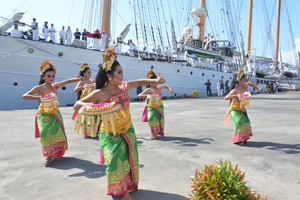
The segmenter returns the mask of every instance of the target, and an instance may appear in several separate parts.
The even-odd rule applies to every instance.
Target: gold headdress
[[[240,81],[241,77],[243,76],[244,72],[242,69],[239,69],[237,73],[237,76],[236,81]]]
[[[42,76],[43,74],[47,69],[52,68],[54,69],[56,75],[56,68],[52,65],[53,61],[45,59],[46,60],[42,62],[39,68],[39,72]]]
[[[156,75],[152,69],[151,69],[147,72],[146,77],[146,79],[150,79],[153,75]]]
[[[86,69],[84,68],[88,68],[89,67],[87,63],[85,61],[82,65],[81,63],[80,70],[83,71]]]
[[[106,72],[111,70],[111,67],[114,62],[117,58],[117,55],[116,55],[114,50],[116,49],[114,47],[110,47],[106,50],[105,51],[106,53],[102,55],[103,59],[103,68]]]

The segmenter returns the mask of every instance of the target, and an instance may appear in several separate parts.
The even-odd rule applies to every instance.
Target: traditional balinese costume
[[[93,83],[85,85],[84,89],[81,91],[81,95],[80,95],[79,99],[81,99],[87,96],[92,92],[95,90],[95,83],[93,79],[91,79],[91,82]],[[82,133],[83,133],[83,135],[92,137],[92,136],[89,131],[87,124],[86,126],[86,121],[84,121],[82,125],[84,130]],[[85,68],[89,67],[87,63],[85,62],[81,65],[80,70],[83,71],[85,70]],[[72,119],[75,120],[78,113],[75,109]]]
[[[156,94],[152,93],[146,100],[146,105],[142,117],[141,121],[144,122],[148,122],[149,126],[151,130],[151,134],[158,134],[164,137],[164,106],[161,100],[161,94],[157,93]],[[151,78],[151,77],[156,74],[151,70],[147,73],[146,78]],[[161,86],[157,86],[158,89],[161,90]]]
[[[40,141],[41,143],[43,156],[49,156],[53,155],[53,157],[62,157],[68,148],[63,121],[61,114],[58,108],[59,103],[57,97],[57,90],[60,86],[57,84],[52,84],[52,91],[45,95],[40,97],[42,102],[40,103],[36,117],[36,121],[35,136],[36,138],[40,137]],[[56,73],[56,70],[54,66],[52,66],[52,61],[48,61],[47,58],[41,65],[39,70],[42,75],[46,69],[50,68],[54,68]]]
[[[234,98],[236,99],[233,99],[228,110],[223,123],[227,124],[230,117],[232,119],[235,125],[234,126],[234,130],[233,135],[231,141],[232,143],[247,142],[247,139],[253,136],[250,121],[247,114],[247,110],[245,108],[250,102],[251,96],[250,92],[245,92],[240,99]],[[243,70],[239,70],[237,78],[236,82],[237,81],[239,81],[243,74]],[[247,85],[245,85],[245,90],[247,91]]]
[[[103,165],[105,161],[107,166],[106,173],[108,185],[107,188],[107,193],[116,196],[120,196],[132,191],[137,190],[139,178],[139,164],[137,142],[135,132],[131,121],[130,108],[130,99],[128,93],[127,82],[123,82],[119,87],[119,93],[112,96],[102,103],[104,108],[110,104],[117,103],[121,108],[120,110],[116,111],[109,117],[102,115],[102,120],[99,132],[100,154],[100,161]],[[103,69],[107,71],[111,70],[111,66],[117,57],[117,56],[114,52],[114,48],[108,48],[103,56]],[[99,106],[96,104],[93,109],[95,109]],[[111,114],[107,108],[106,113]]]

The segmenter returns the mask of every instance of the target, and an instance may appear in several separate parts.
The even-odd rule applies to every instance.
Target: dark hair
[[[234,74],[233,77],[233,79],[231,83],[230,91],[236,88],[236,87],[238,83],[238,81],[236,81],[237,75],[238,74]],[[240,80],[244,78],[246,76],[243,74]],[[229,103],[231,106],[232,99],[231,99]]]
[[[231,90],[235,89],[238,83],[238,81],[236,81],[237,75],[238,74],[234,74],[233,77],[233,79],[231,83],[231,87],[230,90]],[[244,78],[245,76],[245,74],[243,74],[240,80]]]
[[[107,74],[108,74],[112,75],[113,78],[113,73],[116,71],[117,66],[119,66],[120,65],[118,61],[116,60],[115,60],[111,67],[111,68],[112,69],[107,72],[103,69],[103,64],[99,64],[99,69],[96,76],[95,80],[96,84],[96,89],[100,89],[105,86],[108,81],[108,79]]]
[[[150,79],[157,79],[157,75],[155,74],[151,76]],[[152,87],[151,86],[151,85],[147,85],[146,88]]]
[[[89,69],[91,68],[87,67],[82,71],[80,69],[79,75],[82,77],[84,77],[84,73]],[[82,93],[81,89],[77,94],[77,100],[79,100]]]
[[[49,68],[46,70],[44,72],[40,77],[39,85],[46,83],[45,82],[45,76],[46,72],[51,72],[52,70],[55,74],[55,72],[54,68],[50,67],[52,68]]]

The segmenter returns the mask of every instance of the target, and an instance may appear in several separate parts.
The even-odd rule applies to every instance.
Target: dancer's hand
[[[262,91],[262,86],[261,86],[257,89],[260,91]]]
[[[76,75],[76,77],[80,80],[78,81],[83,81],[84,80],[82,76]]]
[[[242,94],[237,94],[238,99],[240,99],[242,96]]]
[[[159,77],[158,77],[156,82],[158,83],[156,84],[162,84],[166,82],[166,80],[162,78],[165,76],[161,76],[159,72],[158,75],[159,73]]]
[[[174,93],[174,88],[172,87],[170,91],[173,93]]]

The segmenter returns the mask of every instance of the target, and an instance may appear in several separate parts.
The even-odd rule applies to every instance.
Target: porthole
[[[202,76],[204,76],[204,73],[202,73]]]
[[[63,55],[62,51],[61,53],[60,51],[58,54],[59,57],[62,57]]]
[[[192,75],[193,73],[191,70],[190,74]]]
[[[151,69],[155,68],[153,67],[155,66],[151,66]]]
[[[232,78],[233,77],[230,77],[230,81]]]
[[[62,90],[66,90],[66,87],[64,86],[63,85]]]
[[[18,83],[16,82],[13,83],[14,86],[18,86]]]
[[[223,75],[222,78],[223,80]]]
[[[263,80],[260,81],[262,85],[263,81]]]
[[[211,76],[214,77],[214,74]]]
[[[181,71],[178,69],[177,72],[178,73]]]
[[[29,53],[33,53],[34,51],[34,49],[33,48],[29,48],[28,51]]]

